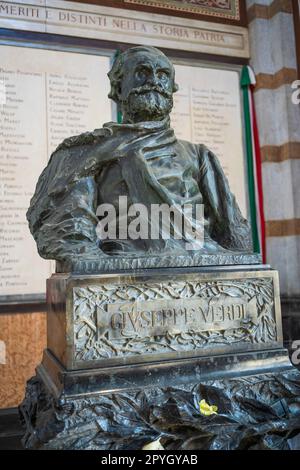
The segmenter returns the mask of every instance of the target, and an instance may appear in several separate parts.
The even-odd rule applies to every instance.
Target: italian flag
[[[253,92],[256,82],[255,76],[251,67],[247,65],[243,67],[241,75],[241,85],[243,96],[246,148],[249,198],[250,206],[250,217],[252,230],[253,244],[254,251],[262,254],[263,262],[265,262],[265,257],[266,253],[265,246],[265,224],[263,204],[262,176],[261,165],[261,157],[257,124],[254,103]]]

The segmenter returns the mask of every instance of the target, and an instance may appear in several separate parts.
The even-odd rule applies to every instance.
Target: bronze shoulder
[[[68,149],[74,147],[85,145],[90,145],[99,142],[103,138],[109,136],[111,133],[108,128],[102,128],[100,129],[96,129],[90,132],[85,132],[81,134],[74,136],[69,137],[63,140],[63,142],[59,144],[54,153],[60,150]]]

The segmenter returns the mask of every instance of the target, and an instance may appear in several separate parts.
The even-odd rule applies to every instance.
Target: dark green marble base
[[[290,449],[290,442],[298,441],[300,434],[300,373],[294,368],[286,370],[259,373],[191,382],[180,381],[161,386],[154,381],[152,386],[134,388],[130,383],[122,391],[114,389],[90,393],[55,397],[39,376],[33,378],[28,382],[25,399],[20,407],[20,413],[27,430],[22,440],[24,447],[31,449],[78,449],[117,450],[140,449],[147,443],[159,439],[165,449],[187,450],[216,449]],[[202,399],[218,408],[218,413],[206,417],[200,412],[199,403]]]
[[[54,274],[48,282],[48,346],[36,376],[28,382],[25,398],[19,409],[26,430],[23,439],[23,446],[30,449],[141,449],[143,445],[159,438],[166,449],[289,449],[290,441],[300,433],[300,373],[291,365],[287,352],[282,345],[282,337],[279,290],[277,273],[265,266],[230,267],[132,272],[120,274],[90,275]],[[218,407],[218,413],[207,417],[201,414],[198,403],[202,400]],[[204,324],[211,314],[214,320]]]

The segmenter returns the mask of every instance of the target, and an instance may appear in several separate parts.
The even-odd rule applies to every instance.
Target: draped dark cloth
[[[112,203],[116,208],[119,195],[126,195],[130,204],[142,203],[149,208],[151,204],[166,204],[181,207],[185,204],[204,204],[205,224],[205,242],[201,250],[206,253],[228,250],[242,252],[251,252],[251,241],[249,225],[241,213],[234,197],[230,191],[227,179],[216,156],[203,145],[195,145],[185,141],[177,140],[167,118],[163,121],[132,124],[107,123],[100,129],[67,139],[56,149],[39,179],[27,213],[30,230],[36,241],[40,255],[45,258],[60,260],[81,256],[89,258],[102,256],[106,253],[113,254],[140,253],[184,253],[184,240],[135,240],[115,241],[115,250],[110,240],[102,241],[98,239],[96,229],[99,221],[96,215],[97,206],[102,203]],[[173,226],[173,234],[177,228]]]

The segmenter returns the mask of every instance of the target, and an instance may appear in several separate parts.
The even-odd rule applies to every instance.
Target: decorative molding
[[[131,4],[147,6],[181,12],[187,12],[227,19],[240,20],[240,15],[239,0],[124,0],[125,3],[131,3]]]
[[[274,306],[274,293],[273,278],[266,277],[258,279],[253,278],[245,279],[202,281],[166,281],[162,283],[127,284],[89,285],[85,287],[73,287],[74,331],[75,361],[88,361],[136,355],[211,349],[217,345],[225,347],[240,343],[257,344],[263,342],[271,343],[278,340]],[[222,321],[214,319],[214,309],[224,308],[227,313]],[[161,316],[163,312],[167,312],[167,319]],[[195,318],[190,318],[191,312],[194,312]],[[124,323],[121,327],[121,318]]]
[[[248,9],[247,13],[248,19],[248,23],[249,23],[256,19],[262,19],[269,20],[273,18],[276,14],[281,13],[285,13],[292,14],[293,10],[292,5],[292,0],[275,0],[269,5],[254,4]]]
[[[275,237],[296,236],[300,235],[300,218],[293,218],[295,219],[279,220],[272,220],[266,221],[266,237]]]
[[[268,162],[279,163],[287,160],[296,159],[300,159],[300,142],[288,142],[280,146],[272,145],[266,145],[261,148],[261,152],[262,162]]]
[[[283,68],[274,74],[260,73],[256,75],[256,81],[255,92],[261,89],[276,89],[284,85],[291,85],[292,81],[297,80],[297,69],[283,67]]]
[[[67,369],[94,368],[100,366],[148,363],[176,358],[180,352],[181,358],[196,354],[203,357],[208,351],[223,354],[227,351],[239,350],[256,351],[281,346],[282,337],[280,313],[278,277],[277,272],[266,268],[251,269],[247,268],[235,270],[227,271],[223,268],[185,270],[181,269],[145,270],[135,275],[130,271],[126,274],[99,274],[94,276],[61,274],[54,274],[47,283],[48,309],[48,348]]]
[[[135,1],[127,0],[71,0],[74,2],[85,4],[91,4],[107,6],[117,9],[127,9],[133,11],[143,11],[151,14],[155,13],[169,16],[194,19],[226,24],[234,24],[242,26],[247,26],[247,21],[246,4],[245,0],[152,0],[139,0]]]
[[[182,255],[168,255],[164,256],[152,255],[140,257],[136,256],[130,257],[111,256],[101,257],[97,260],[93,259],[58,261],[56,263],[56,272],[60,273],[71,272],[90,274],[103,273],[140,269],[190,267],[244,265],[261,264],[261,255],[258,253],[241,253],[237,252],[235,253],[204,254],[198,253],[190,256]]]

